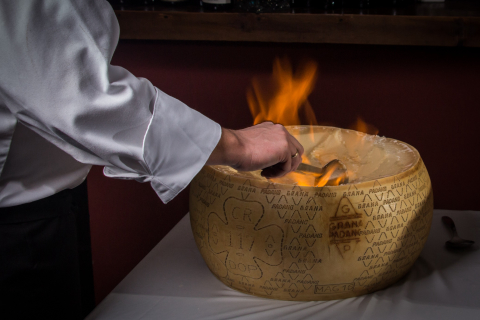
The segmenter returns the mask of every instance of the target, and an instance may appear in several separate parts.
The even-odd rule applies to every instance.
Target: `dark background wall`
[[[360,116],[380,130],[379,134],[406,142],[417,148],[424,160],[432,180],[436,209],[480,210],[479,191],[480,171],[478,167],[480,156],[479,144],[480,132],[479,104],[480,100],[480,49],[415,47],[246,43],[138,41],[121,41],[111,64],[123,66],[137,76],[147,78],[157,87],[228,128],[237,129],[251,125],[252,119],[246,102],[245,91],[253,76],[271,74],[274,57],[289,57],[295,66],[307,59],[313,59],[319,63],[319,75],[316,86],[309,99],[320,122],[342,127],[350,126]],[[113,288],[188,211],[188,189],[167,205],[162,204],[148,184],[108,179],[102,176],[100,168],[94,168],[88,178],[95,288],[97,302],[101,301]]]

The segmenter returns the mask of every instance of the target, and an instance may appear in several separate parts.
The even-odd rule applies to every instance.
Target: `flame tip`
[[[247,88],[247,101],[254,121],[254,125],[267,121],[284,125],[300,125],[303,123],[312,126],[309,133],[310,139],[314,142],[314,125],[319,125],[308,97],[315,87],[318,71],[318,62],[311,60],[303,61],[298,68],[294,69],[291,62],[287,56],[280,57],[276,56],[273,62],[272,74],[268,81],[262,81],[258,76],[252,79],[251,86]],[[342,183],[345,177],[339,176],[330,180],[337,166],[333,166],[324,176],[320,177],[319,181],[315,184],[314,176],[304,176],[293,173],[289,174],[296,183],[296,185],[303,186],[312,186],[323,187],[328,184],[338,185]],[[376,127],[365,122],[361,116],[358,116],[355,124],[350,127],[350,129],[369,134],[377,135],[379,131]],[[364,135],[359,135],[359,143],[365,143]],[[306,156],[302,156],[302,161],[306,163],[311,163]],[[327,127],[333,124],[326,123]]]

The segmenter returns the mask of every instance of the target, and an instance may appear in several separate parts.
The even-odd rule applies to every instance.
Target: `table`
[[[172,230],[93,311],[86,319],[144,320],[149,319],[250,319],[309,319],[362,320],[385,319],[394,320],[437,319],[480,319],[480,216],[480,212],[468,211],[435,210],[431,232],[424,249],[411,270],[403,279],[389,288],[367,295],[343,300],[312,302],[297,302],[272,300],[250,296],[228,288],[211,274],[196,247],[190,227],[189,214],[184,217]],[[448,215],[455,221],[461,237],[477,241],[475,245],[469,249],[461,251],[451,251],[445,248],[444,244],[450,237],[449,231],[443,226],[440,218],[444,215]]]

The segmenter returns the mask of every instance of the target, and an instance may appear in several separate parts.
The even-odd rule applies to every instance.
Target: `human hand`
[[[301,157],[304,151],[303,147],[282,125],[269,122],[265,122],[254,126],[239,130],[233,130],[222,128],[222,136],[217,146],[212,153],[207,163],[209,165],[228,165],[240,171],[250,171],[263,169],[262,174],[266,178],[280,177],[296,169],[301,162]]]

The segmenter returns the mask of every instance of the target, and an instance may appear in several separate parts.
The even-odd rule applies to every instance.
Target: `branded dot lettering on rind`
[[[280,185],[273,184],[264,185],[253,179],[241,180],[214,174],[209,176],[201,172],[192,182],[191,201],[191,217],[193,233],[202,255],[210,255],[205,258],[210,269],[226,284],[241,291],[267,297],[294,300],[320,300],[324,297],[345,297],[376,290],[399,279],[411,266],[420,252],[426,239],[431,221],[432,202],[430,181],[426,172],[420,166],[414,170],[422,169],[421,174],[413,175],[406,174],[369,183],[367,187],[358,188],[354,185],[336,191],[327,187],[318,190],[301,187],[286,189]],[[317,274],[324,274],[333,267],[332,262],[342,260],[347,263],[356,265],[358,270],[352,274],[352,278],[339,285],[320,281]],[[244,205],[257,200],[264,208],[245,211]],[[239,202],[229,206],[224,206],[224,199],[235,196]],[[208,219],[210,212],[215,212],[215,219]]]

